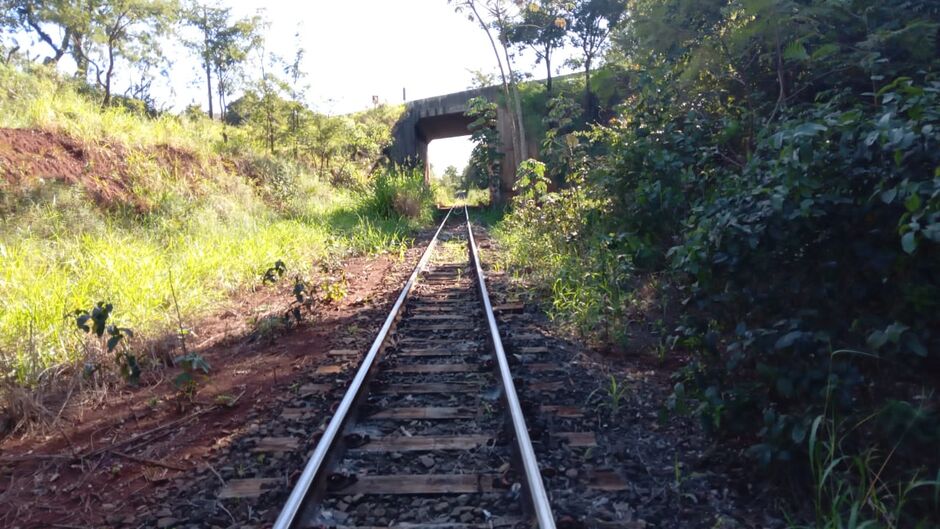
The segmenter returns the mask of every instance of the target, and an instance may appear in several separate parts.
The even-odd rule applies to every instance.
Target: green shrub
[[[386,219],[398,218],[425,221],[430,221],[435,210],[434,191],[425,183],[423,173],[417,168],[407,168],[396,166],[383,169],[370,186],[370,193],[365,203],[365,209],[369,214]]]
[[[583,337],[600,338],[608,341],[623,339],[622,316],[631,276],[631,264],[613,251],[599,221],[610,201],[590,195],[584,186],[572,187],[559,192],[547,193],[545,177],[538,164],[527,163],[522,169],[525,178],[519,182],[523,192],[515,198],[512,209],[493,230],[494,236],[504,248],[500,265],[513,275],[520,275],[550,299],[549,315],[560,322],[569,325]]]
[[[936,2],[896,0],[843,4],[819,1],[700,3],[681,0],[637,2],[617,49],[632,92],[611,121],[580,133],[576,157],[556,157],[565,145],[548,145],[549,174],[575,172],[556,166],[588,167],[584,181],[534,204],[517,205],[505,221],[509,261],[527,266],[526,276],[542,289],[552,288],[553,311],[591,331],[632,307],[629,274],[669,278],[682,297],[682,316],[667,341],[691,355],[691,362],[679,373],[667,407],[699,417],[706,432],[751,446],[748,452],[764,472],[826,495],[817,505],[818,527],[929,527],[940,511],[934,480],[940,470],[940,407],[935,389],[940,339],[940,95],[936,46],[940,34],[940,9]],[[822,464],[828,477],[819,481],[819,435],[812,444],[807,437],[826,428],[831,457]],[[584,210],[574,188],[598,203]],[[563,221],[573,209],[581,220],[571,226]],[[604,264],[624,261],[622,269]]]

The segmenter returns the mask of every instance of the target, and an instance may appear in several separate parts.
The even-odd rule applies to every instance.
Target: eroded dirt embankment
[[[149,207],[145,199],[133,192],[136,165],[151,163],[176,179],[182,178],[192,182],[209,174],[205,165],[193,153],[167,145],[158,145],[131,150],[117,143],[88,143],[64,134],[45,130],[0,128],[0,183],[9,193],[25,194],[51,180],[80,186],[99,206],[129,205],[144,211]]]

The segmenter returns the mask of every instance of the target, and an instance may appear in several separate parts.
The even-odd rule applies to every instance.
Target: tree
[[[132,64],[142,61],[147,65],[151,65],[161,57],[159,38],[167,33],[177,19],[179,5],[172,0],[89,0],[87,13],[89,17],[90,38],[95,46],[94,58],[84,50],[79,50],[83,57],[95,70],[95,77],[98,87],[104,92],[102,106],[110,106],[112,95],[112,83],[117,62],[121,57]]]
[[[263,19],[258,15],[241,19],[221,31],[217,40],[218,51],[215,60],[218,99],[220,116],[224,116],[227,109],[227,97],[234,92],[239,74],[239,68],[247,61],[250,50],[259,46],[262,40],[261,30],[264,25]]]
[[[218,34],[227,24],[231,9],[208,5],[194,2],[184,14],[186,23],[199,31],[201,39],[195,40],[187,40],[185,44],[199,55],[206,78],[208,101],[208,115],[210,119],[214,117],[212,74],[214,69],[214,62]]]
[[[193,1],[184,14],[186,23],[198,31],[199,37],[186,42],[187,46],[199,56],[206,79],[208,102],[208,116],[214,117],[214,108],[213,97],[218,97],[219,115],[224,119],[226,108],[226,97],[232,93],[235,84],[236,70],[247,60],[249,51],[260,39],[259,30],[262,24],[260,17],[256,16],[244,18],[230,23],[232,9]],[[216,81],[215,93],[213,91],[213,73]]]
[[[516,86],[516,81],[509,52],[509,36],[514,23],[511,8],[506,0],[447,0],[454,4],[458,13],[467,13],[470,21],[478,23],[486,34],[497,62],[507,107],[513,118],[509,120],[511,128],[516,155],[520,160],[527,158],[525,132],[521,104]],[[494,37],[494,30],[504,52],[501,56]]]
[[[625,3],[620,0],[577,0],[569,4],[568,15],[571,21],[571,43],[581,50],[582,56],[580,61],[585,73],[585,106],[590,120],[597,120],[597,106],[591,85],[591,70],[595,61],[606,48],[608,44],[611,31],[621,20],[625,13]]]
[[[44,59],[44,64],[57,64],[68,50],[71,34],[67,18],[68,8],[67,2],[58,1],[52,2],[38,2],[31,0],[8,0],[0,3],[5,16],[4,24],[10,26],[15,30],[23,30],[36,35],[40,40],[51,48],[52,54]],[[58,29],[62,35],[60,39],[53,38],[49,30],[49,26]]]
[[[574,132],[576,126],[581,124],[576,121],[583,111],[578,102],[564,95],[559,95],[547,101],[547,115],[542,119],[546,130],[541,149],[541,159],[547,163],[548,175],[555,184],[559,186],[566,184],[576,171],[577,162],[582,150],[578,137]]]
[[[494,204],[500,202],[500,188],[498,180],[502,155],[498,150],[499,138],[497,127],[497,105],[481,97],[477,97],[469,100],[466,115],[474,120],[469,126],[471,133],[471,140],[476,144],[471,154],[468,164],[490,189]]]
[[[467,69],[471,76],[471,80],[468,89],[477,89],[492,86],[496,83],[496,78],[495,74],[481,70]]]
[[[449,165],[444,171],[441,177],[441,181],[443,185],[451,187],[457,187],[460,183],[461,175],[459,171],[456,166]]]
[[[78,66],[78,75],[82,76],[87,70],[87,63],[83,59],[80,51],[89,25],[88,7],[79,0],[52,0],[39,2],[35,0],[1,0],[0,9],[4,14],[0,23],[14,32],[21,31],[35,35],[51,49],[51,54],[43,60],[44,64],[56,65],[67,53],[71,53]]]
[[[290,135],[294,140],[293,155],[296,160],[299,156],[299,139],[301,131],[304,127],[306,116],[304,100],[308,85],[301,83],[306,79],[306,74],[301,67],[306,51],[301,45],[301,29],[299,26],[295,38],[296,42],[294,60],[284,66],[284,73],[288,76],[290,83],[290,96],[291,100],[290,117]]]
[[[531,48],[536,55],[536,63],[544,63],[546,68],[546,88],[548,93],[552,94],[552,64],[551,60],[553,52],[564,44],[568,24],[565,18],[562,4],[557,0],[542,0],[529,4],[523,12],[522,20],[510,30],[509,41],[521,46]]]

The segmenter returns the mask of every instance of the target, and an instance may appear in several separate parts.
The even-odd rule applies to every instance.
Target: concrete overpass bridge
[[[513,146],[511,131],[511,115],[503,105],[503,94],[501,86],[492,86],[407,102],[405,111],[393,130],[393,143],[389,150],[389,158],[396,163],[418,163],[424,165],[426,181],[430,179],[430,167],[428,161],[428,146],[432,140],[469,135],[468,125],[473,121],[465,115],[470,100],[481,96],[498,104],[497,115],[497,128],[501,144],[500,151],[504,156],[501,166],[501,189],[506,193],[511,192],[515,176],[515,170],[520,162]],[[534,153],[537,149],[529,149]]]

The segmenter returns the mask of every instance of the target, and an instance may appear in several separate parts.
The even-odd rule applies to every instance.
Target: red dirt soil
[[[340,303],[321,309],[312,322],[301,325],[271,341],[254,339],[251,321],[260,316],[257,307],[267,307],[267,313],[283,309],[290,297],[289,284],[262,288],[235,297],[226,309],[196,325],[199,335],[193,339],[199,352],[214,367],[210,377],[197,393],[196,403],[181,411],[172,380],[178,369],[149,370],[139,388],[122,386],[100,395],[88,393],[75,397],[58,424],[44,434],[30,434],[0,440],[0,527],[104,527],[134,514],[146,498],[207,463],[210,456],[235,437],[251,412],[264,416],[312,366],[322,360],[329,349],[357,347],[370,342],[420,250],[412,249],[403,263],[386,256],[350,259],[344,266],[349,283],[347,296]],[[158,429],[145,443],[128,443],[135,435]],[[54,142],[53,138],[37,133],[38,142]]]
[[[57,181],[81,186],[99,206],[110,207],[117,204],[130,205],[140,210],[147,210],[147,205],[140,197],[132,192],[132,177],[127,161],[129,153],[127,148],[117,144],[88,144],[63,134],[41,130],[0,128],[0,190],[7,186],[20,190],[36,188],[45,181]],[[133,153],[149,159],[173,172],[174,176],[187,178],[202,172],[199,160],[191,153],[166,145],[157,145]]]

